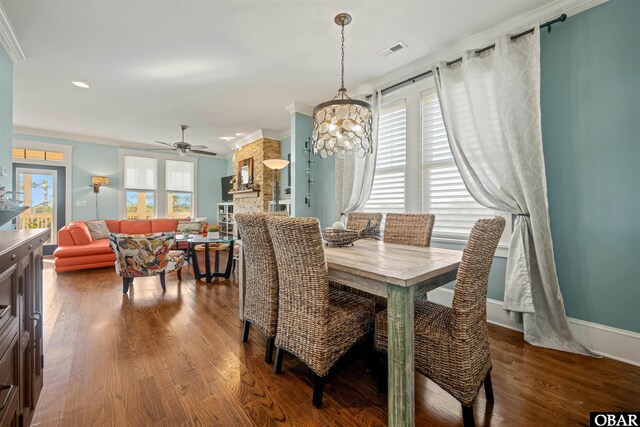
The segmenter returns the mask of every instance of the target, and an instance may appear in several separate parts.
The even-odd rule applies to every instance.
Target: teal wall
[[[292,177],[295,181],[295,216],[302,217],[306,216],[319,218],[322,227],[329,227],[334,221],[335,165],[335,158],[323,159],[311,153],[311,158],[314,163],[311,166],[311,177],[314,182],[311,186],[311,207],[305,205],[305,196],[308,190],[306,170],[308,155],[304,150],[305,143],[311,136],[313,128],[313,119],[309,116],[299,113],[291,114],[291,150],[295,150],[296,155],[292,154],[293,164]]]
[[[565,23],[554,25],[552,33],[542,32],[541,60],[542,70],[541,92],[542,104],[542,121],[551,223],[557,269],[567,313],[572,317],[633,331],[640,332],[640,208],[640,49],[638,45],[638,22],[640,18],[640,1],[614,0],[569,18]]]
[[[226,160],[226,175],[224,176],[229,176],[234,175],[234,159],[232,158]]]
[[[12,160],[11,150],[12,148],[12,128],[13,118],[12,114],[13,102],[13,65],[11,60],[1,45],[0,47],[0,172],[2,167],[6,167],[8,174],[7,176],[0,176],[0,185],[5,187],[10,190],[12,186],[11,178]]]
[[[335,194],[335,157],[323,159],[318,155],[313,155],[315,162],[313,170],[313,178],[316,182],[312,187],[312,207],[314,211],[314,215],[320,219],[322,227],[329,227],[335,222],[334,218]]]
[[[109,185],[101,188],[98,197],[100,219],[120,218],[120,203],[119,192],[120,184],[119,147],[107,145],[74,141],[65,139],[17,134],[13,136],[17,140],[33,141],[73,146],[72,187],[72,212],[73,218],[66,221],[95,219],[95,196],[89,185],[91,175],[107,176],[110,181]],[[226,174],[226,160],[220,159],[200,157],[198,161],[196,185],[197,196],[197,216],[205,217],[216,220],[216,204],[221,201],[221,189],[220,178]],[[87,201],[87,207],[76,207],[76,201]]]
[[[232,175],[233,171],[229,174],[227,168],[227,164],[226,160],[209,157],[199,157],[197,167],[197,217],[207,217],[209,221],[217,223],[217,203],[222,202],[221,178],[225,176]]]
[[[304,152],[305,143],[311,135],[313,126],[313,122],[311,117],[299,113],[291,114],[291,137],[290,141],[292,153],[292,161],[293,165],[292,174],[292,178],[295,183],[295,187],[291,190],[295,192],[293,200],[295,204],[294,214],[298,217],[308,217],[313,216],[313,210],[305,204],[305,196],[308,190],[307,181],[307,176],[305,172],[307,166],[308,154]],[[312,180],[316,178],[313,171],[315,165],[311,165]],[[311,206],[314,206],[314,200],[311,200]]]
[[[288,161],[288,157],[291,153],[291,137],[281,138],[280,145],[280,158]],[[282,199],[284,195],[284,190],[291,184],[287,180],[287,175],[290,167],[292,166],[290,165],[281,171],[281,191],[282,193],[281,196]],[[292,178],[293,181],[293,175]]]

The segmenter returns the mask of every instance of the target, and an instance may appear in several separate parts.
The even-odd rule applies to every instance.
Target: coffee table
[[[210,283],[214,277],[223,277],[228,280],[231,275],[233,263],[233,257],[234,243],[235,239],[212,239],[202,236],[192,237],[187,240],[188,250],[187,256],[190,256],[195,278],[197,280],[205,278],[206,283]],[[195,248],[198,245],[204,245],[205,249],[205,272],[201,273]],[[228,250],[227,263],[225,271],[219,271],[219,253],[223,250]],[[211,249],[216,249],[214,259],[214,270],[211,269],[210,252]],[[216,243],[225,245],[218,248],[211,245]]]

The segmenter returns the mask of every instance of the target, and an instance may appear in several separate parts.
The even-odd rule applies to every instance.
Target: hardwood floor
[[[121,280],[111,267],[56,275],[51,260],[45,262],[45,384],[31,425],[79,426],[100,425],[168,426],[187,425],[218,426],[283,425],[312,426],[339,425],[386,426],[386,397],[378,393],[375,379],[360,360],[353,362],[335,376],[326,387],[322,409],[316,409],[311,406],[312,373],[292,356],[285,357],[282,375],[275,377],[271,366],[264,363],[265,337],[253,328],[248,343],[241,343],[242,324],[237,315],[238,294],[236,281],[219,280],[210,285],[194,282],[191,267],[184,269],[182,282],[173,274],[167,275],[167,292],[163,297],[158,278],[136,279],[129,296],[123,296]],[[596,359],[533,347],[523,343],[521,334],[502,328],[490,326],[495,405],[487,405],[482,390],[474,406],[476,425],[554,425],[589,425],[589,411],[603,410],[619,411],[640,409],[640,368],[607,359]],[[416,425],[429,426],[463,425],[460,404],[434,384],[416,373]]]

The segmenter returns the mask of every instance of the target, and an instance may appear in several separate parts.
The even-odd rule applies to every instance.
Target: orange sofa
[[[80,239],[77,234],[73,233],[73,228],[78,225],[87,226],[82,222],[78,221],[65,226],[58,231],[58,248],[54,251],[55,263],[55,272],[61,272],[110,266],[114,266],[116,258],[109,245],[108,239],[88,240],[83,235]],[[145,234],[176,231],[179,219],[152,219],[150,220],[104,220],[110,232],[130,234]]]

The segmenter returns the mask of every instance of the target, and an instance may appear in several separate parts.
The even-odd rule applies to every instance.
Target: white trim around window
[[[166,161],[188,162],[193,164],[192,185],[193,190],[191,193],[191,217],[196,216],[197,208],[197,197],[196,193],[197,185],[197,157],[179,157],[171,155],[166,155],[133,150],[119,149],[119,174],[120,178],[119,199],[119,206],[120,218],[126,218],[126,195],[127,191],[134,191],[155,192],[154,215],[155,218],[163,218],[167,217],[168,211],[167,201],[169,192],[166,188]],[[157,160],[155,189],[143,189],[125,188],[124,165],[124,160],[125,156],[143,157]]]

